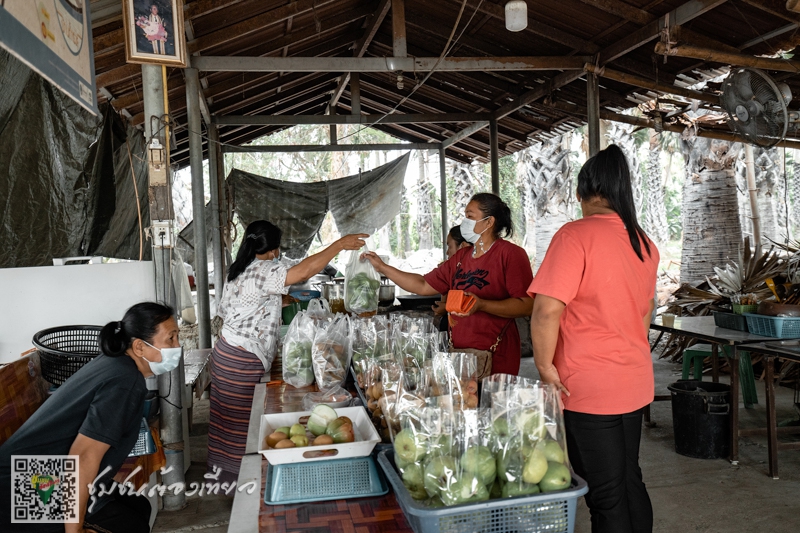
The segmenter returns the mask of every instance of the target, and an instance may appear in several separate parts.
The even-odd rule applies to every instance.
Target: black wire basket
[[[101,326],[93,326],[79,325],[77,326],[66,326],[51,328],[40,331],[35,334],[32,341],[40,356],[42,376],[45,380],[54,385],[60,385],[76,372],[100,353],[99,342],[98,338]]]

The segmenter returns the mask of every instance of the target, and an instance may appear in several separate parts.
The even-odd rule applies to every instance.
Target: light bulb
[[[514,32],[523,31],[527,26],[527,3],[523,0],[511,0],[505,4],[505,23],[507,30]]]

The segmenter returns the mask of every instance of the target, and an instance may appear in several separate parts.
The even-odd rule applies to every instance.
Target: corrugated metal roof
[[[470,21],[449,56],[471,57],[592,55],[616,50],[668,13],[684,5],[684,10],[710,3],[715,6],[683,24],[679,39],[708,48],[764,55],[795,48],[800,15],[786,10],[782,0],[730,0],[726,2],[669,0],[528,0],[529,28],[516,34],[504,29],[503,0],[468,0],[458,33]],[[379,0],[294,0],[297,15],[277,17],[290,2],[283,0],[187,0],[185,7],[187,46],[192,54],[222,56],[289,56],[352,57],[353,44],[362,37],[367,20],[380,6]],[[560,71],[506,72],[436,72],[397,111],[403,113],[492,112],[530,90],[541,88],[541,97],[498,121],[500,155],[514,153],[539,138],[581,124],[585,107],[585,78],[581,77],[553,90],[544,90]],[[265,73],[201,72],[201,81],[211,114],[219,116],[261,114],[323,114],[342,73]],[[92,0],[95,60],[100,102],[108,100],[137,126],[143,119],[140,66],[125,64],[120,1],[116,0]],[[687,86],[701,81],[722,64],[675,57],[666,60],[653,53],[659,35],[648,35],[647,40],[605,66],[667,85]],[[454,23],[462,0],[405,0],[408,55],[420,57],[439,57]],[[395,73],[361,73],[361,113],[382,114],[393,108],[425,74],[405,73],[404,89],[398,89]],[[601,77],[601,108],[617,111],[634,106],[660,93]],[[406,141],[439,142],[470,124],[379,124],[378,128]],[[447,156],[461,161],[488,160],[490,134],[487,128],[447,148]],[[187,123],[183,71],[168,67],[170,115],[178,127]],[[286,126],[221,126],[221,142],[241,144]],[[366,57],[392,56],[392,26],[389,12],[367,48]],[[184,166],[189,163],[186,129],[176,128],[177,150],[172,153],[173,165]],[[337,104],[338,114],[350,114],[351,96],[347,86]],[[798,75],[776,72],[776,78],[789,84],[800,95]]]

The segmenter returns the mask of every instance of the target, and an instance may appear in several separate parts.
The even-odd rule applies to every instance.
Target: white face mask
[[[143,340],[144,343],[157,350],[161,353],[161,361],[158,362],[154,362],[147,360],[150,368],[154,375],[156,376],[167,373],[177,368],[180,362],[182,354],[182,347],[174,348],[158,348]]]
[[[488,219],[488,216],[476,221],[471,219],[465,218],[461,221],[460,227],[461,233],[463,238],[470,243],[475,244],[478,240],[482,234],[487,228],[481,232],[476,234],[473,230],[478,222]]]

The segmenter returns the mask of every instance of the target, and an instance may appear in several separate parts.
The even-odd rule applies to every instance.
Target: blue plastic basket
[[[746,313],[745,315],[750,333],[773,338],[800,338],[800,317],[777,317]]]
[[[388,493],[388,487],[385,480],[380,474],[372,456],[363,457],[287,464],[269,465],[264,496],[264,500],[267,505],[276,505],[378,496]]]
[[[412,498],[395,469],[392,452],[381,451],[378,456],[378,460],[394,491],[397,499],[408,521],[415,533],[462,533],[467,532],[500,533],[543,532],[552,533],[573,533],[578,498],[589,491],[586,482],[573,474],[572,488],[561,491],[520,497],[497,499],[475,504],[466,504],[440,508],[430,508]]]

